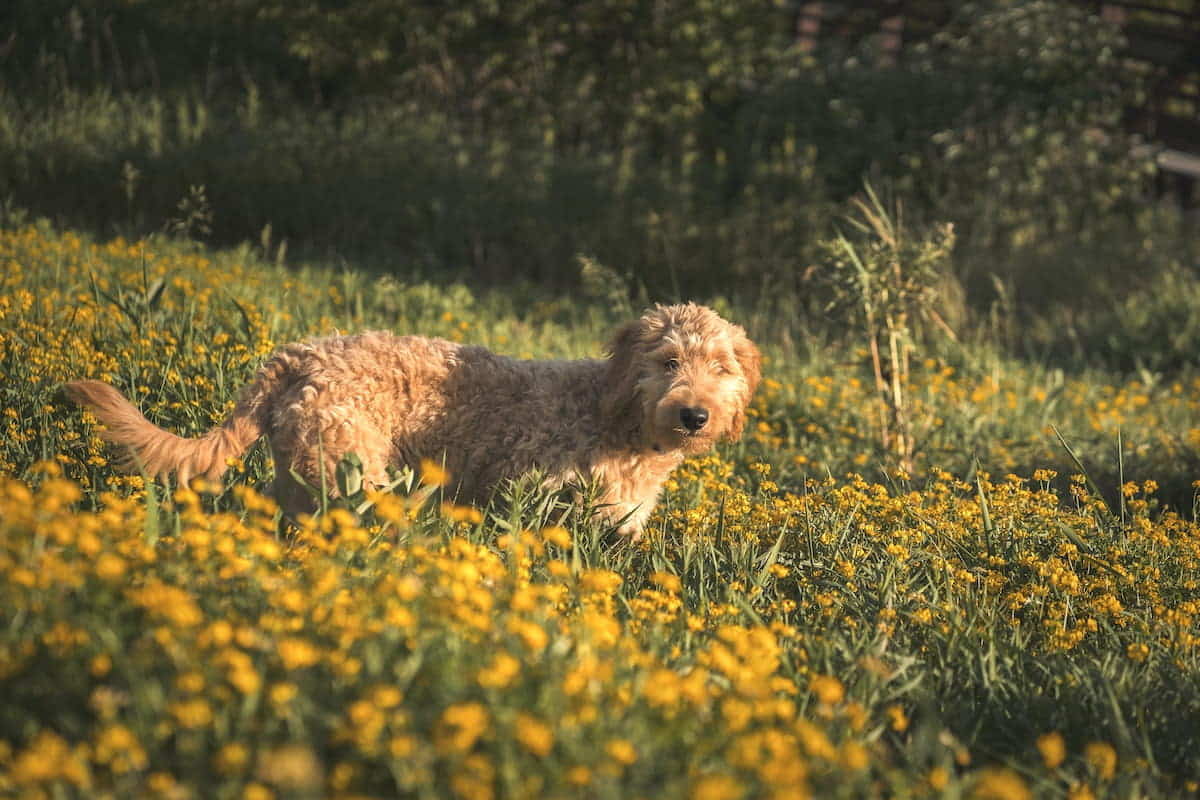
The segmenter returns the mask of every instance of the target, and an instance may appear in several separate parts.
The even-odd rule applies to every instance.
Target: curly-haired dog
[[[719,437],[739,438],[745,421],[745,411],[759,380],[760,354],[741,327],[727,322],[705,306],[687,305],[657,306],[618,330],[610,342],[607,360],[523,361],[443,340],[378,332],[326,338],[284,346],[264,364],[225,423],[196,439],[181,438],[153,425],[113,387],[92,380],[66,384],[69,397],[91,410],[105,427],[104,438],[128,449],[130,461],[154,475],[176,474],[180,484],[199,474],[215,481],[228,461],[267,434],[277,463],[274,493],[286,513],[311,511],[312,497],[291,476],[291,470],[313,485],[322,485],[346,453],[358,455],[368,484],[386,485],[388,467],[417,466],[425,458],[445,465],[454,482],[448,490],[461,500],[484,504],[498,483],[537,468],[554,484],[596,479],[603,488],[604,515],[625,533],[638,533],[654,506],[662,483],[685,456],[707,450]]]

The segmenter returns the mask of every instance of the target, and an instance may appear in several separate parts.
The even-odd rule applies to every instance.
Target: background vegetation
[[[0,792],[22,796],[427,797],[1157,796],[1194,794],[1200,781],[1196,486],[1200,423],[1196,222],[1155,196],[1152,170],[1121,123],[1143,94],[1122,63],[1119,33],[1073,4],[996,2],[937,5],[936,21],[892,63],[877,38],[830,36],[811,52],[796,47],[797,6],[706,2],[460,3],[450,12],[426,4],[15,0],[0,10],[0,690]],[[745,440],[681,468],[641,544],[612,543],[576,503],[514,484],[491,510],[439,504],[437,469],[400,476],[392,494],[354,491],[296,530],[283,527],[258,493],[272,471],[263,448],[234,463],[225,486],[185,491],[115,471],[90,419],[65,404],[60,382],[86,376],[114,382],[165,428],[192,435],[219,421],[260,360],[281,342],[374,326],[481,343],[523,357],[595,357],[608,330],[652,300],[701,299],[747,327],[766,353],[766,374]]]
[[[193,186],[204,186],[212,242],[229,244],[263,238],[328,262],[342,257],[391,271],[499,282],[530,280],[563,288],[575,280],[572,257],[582,251],[632,277],[653,296],[785,290],[790,303],[809,297],[814,248],[866,177],[895,196],[912,224],[954,223],[957,254],[949,277],[963,286],[973,309],[984,312],[998,299],[1021,308],[1100,306],[1178,259],[1170,218],[1148,204],[1151,172],[1119,125],[1124,111],[1140,102],[1139,87],[1121,59],[1119,34],[1073,3],[949,3],[942,26],[904,49],[897,63],[882,63],[876,38],[828,38],[812,53],[795,48],[797,6],[706,2],[464,3],[449,12],[414,2],[292,3],[15,0],[0,19],[7,30],[0,137],[0,197],[39,214],[108,234],[156,231]]]

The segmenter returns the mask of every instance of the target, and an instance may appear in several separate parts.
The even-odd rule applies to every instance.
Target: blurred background
[[[1171,370],[1190,360],[1199,345],[1196,216],[1200,145],[1200,2],[830,2],[710,0],[466,0],[452,4],[391,0],[9,0],[0,11],[0,197],[6,218],[29,213],[105,236],[169,231],[219,245],[253,242],[272,258],[340,263],[440,281],[571,290],[589,275],[632,300],[721,297],[778,309],[810,326],[836,322],[826,267],[832,238],[882,219],[904,237],[940,247],[932,278],[942,324],[960,338],[982,331],[1005,346],[1072,365]]]

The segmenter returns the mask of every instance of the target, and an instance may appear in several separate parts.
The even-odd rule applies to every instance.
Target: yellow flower
[[[576,765],[568,769],[565,776],[568,783],[578,787],[587,785],[591,780],[592,776],[591,771],[588,767],[581,765]]]
[[[636,762],[638,757],[637,752],[632,743],[625,739],[613,739],[608,741],[605,747],[606,753],[615,761],[622,765],[628,766]]]
[[[673,574],[659,571],[651,574],[650,579],[657,585],[666,591],[675,593],[679,593],[683,587],[679,577]]]
[[[435,745],[440,754],[468,752],[489,727],[490,719],[487,709],[477,702],[453,704],[442,713],[434,732]]]
[[[206,640],[217,646],[225,646],[234,638],[234,630],[232,626],[228,621],[222,620],[218,620],[209,625],[204,633],[201,637],[202,642]]]
[[[26,784],[36,784],[72,774],[77,777],[71,781],[79,785],[86,785],[87,777],[84,765],[78,762],[67,742],[57,735],[48,731],[43,731],[34,738],[29,747],[18,755],[9,769],[9,777],[19,785]]]
[[[1129,659],[1136,662],[1143,662],[1149,657],[1150,649],[1148,645],[1141,642],[1129,644],[1126,650],[1126,654]]]
[[[721,704],[721,712],[726,722],[727,729],[734,732],[740,731],[748,725],[753,717],[753,710],[750,704],[736,697],[728,697]]]
[[[247,695],[256,693],[261,689],[262,679],[248,658],[243,661],[239,661],[236,666],[231,667],[227,674],[227,681],[242,693]]]
[[[1068,789],[1067,796],[1067,800],[1096,800],[1096,796],[1087,784],[1075,783]]]
[[[386,709],[391,709],[399,705],[403,699],[403,694],[401,690],[395,686],[383,685],[375,688],[372,694],[372,702],[381,708]]]
[[[744,795],[744,787],[735,779],[727,775],[705,775],[693,786],[691,794],[692,800],[737,800]]]
[[[796,732],[805,750],[812,756],[828,761],[836,760],[837,752],[826,733],[816,725],[806,720],[797,720],[796,725]]]
[[[454,522],[459,522],[471,524],[479,524],[483,519],[482,512],[472,506],[466,505],[459,505],[449,502],[445,502],[440,507],[443,514],[449,519]]]
[[[320,660],[320,651],[307,640],[292,637],[281,640],[277,646],[277,652],[285,668],[289,670],[299,669],[312,666]]]
[[[204,689],[205,683],[203,675],[196,671],[188,671],[177,676],[175,680],[175,686],[182,692],[192,694],[198,693]]]
[[[494,799],[495,768],[490,760],[482,754],[473,754],[462,759],[460,766],[450,777],[451,789],[456,796],[465,800],[490,800]]]
[[[1091,742],[1084,747],[1084,757],[1092,766],[1102,780],[1110,780],[1114,777],[1118,761],[1116,750],[1109,744],[1104,742]]]
[[[493,659],[490,665],[477,673],[477,680],[482,687],[492,689],[502,689],[511,684],[520,671],[520,663],[516,658],[505,652],[499,652]]]
[[[154,796],[167,797],[176,796],[180,794],[178,782],[171,774],[160,771],[150,773],[146,780],[146,786]]]
[[[222,747],[214,758],[214,767],[222,774],[227,775],[237,773],[245,767],[248,761],[249,754],[247,748],[239,743],[231,743]]]
[[[105,653],[102,653],[92,658],[89,666],[89,670],[94,677],[101,678],[105,677],[111,670],[112,666],[112,657]]]
[[[257,768],[257,778],[281,788],[306,789],[322,784],[324,778],[322,765],[317,755],[310,746],[292,744],[264,751],[259,758]]]
[[[852,740],[848,740],[841,746],[840,760],[843,765],[848,768],[854,770],[861,770],[866,768],[869,764],[869,754],[866,748],[858,742]]]
[[[186,729],[204,727],[212,721],[212,710],[207,701],[201,698],[196,698],[189,700],[175,703],[170,706],[169,710],[180,726]]]
[[[246,785],[242,792],[242,800],[274,800],[275,794],[267,787],[259,783],[252,782]]]
[[[388,748],[390,755],[394,758],[402,759],[410,757],[415,749],[416,741],[410,736],[396,736],[389,741]]]
[[[661,668],[651,673],[642,684],[642,695],[651,706],[668,710],[674,707],[679,701],[681,697],[681,683],[679,675],[671,669]]]
[[[102,730],[97,738],[93,758],[98,763],[107,764],[114,773],[119,774],[144,769],[148,763],[147,755],[136,737],[130,729],[122,725],[112,725]]]
[[[602,648],[610,648],[615,646],[621,637],[621,624],[611,616],[590,609],[582,614],[583,625],[589,633],[593,645]]]
[[[1036,744],[1045,764],[1048,769],[1055,769],[1064,762],[1066,755],[1066,746],[1063,738],[1058,732],[1051,732],[1038,737]]]
[[[518,636],[529,650],[535,653],[540,652],[546,647],[549,641],[549,637],[545,630],[538,624],[530,621],[517,618],[511,618],[508,624],[509,631]]]
[[[180,588],[168,585],[156,579],[152,579],[142,588],[129,590],[128,594],[133,601],[153,614],[163,617],[178,627],[192,627],[203,621],[203,615],[190,594]]]
[[[554,734],[550,727],[533,715],[520,711],[517,716],[515,727],[515,735],[518,742],[536,756],[543,757],[548,755],[554,744]]]
[[[835,705],[844,699],[845,691],[841,682],[835,677],[823,675],[816,675],[810,682],[810,689],[820,702],[829,705]]]
[[[420,478],[421,482],[428,486],[435,487],[440,487],[448,485],[451,477],[448,471],[438,463],[430,459],[422,459],[420,466]]]
[[[272,703],[276,705],[285,705],[291,702],[298,693],[298,688],[295,684],[287,682],[274,684],[270,689],[269,696]]]
[[[114,581],[118,580],[125,574],[126,568],[126,562],[121,558],[110,553],[103,553],[97,559],[95,563],[95,571],[97,576],[103,580],[108,581]]]
[[[555,545],[563,549],[569,549],[572,545],[571,535],[566,529],[560,526],[552,526],[546,528],[541,531],[541,536],[546,543]]]
[[[1031,800],[1032,794],[1023,780],[1017,773],[1005,768],[986,768],[980,772],[971,796],[977,800]]]
[[[579,575],[579,582],[584,591],[602,594],[610,594],[616,591],[623,582],[622,578],[614,572],[598,568],[583,570]]]
[[[350,705],[347,712],[348,717],[355,730],[370,729],[378,730],[384,724],[385,720],[382,709],[378,708],[375,704],[366,700],[359,700]]]

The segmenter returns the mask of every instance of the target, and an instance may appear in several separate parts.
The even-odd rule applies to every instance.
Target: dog
[[[607,347],[607,360],[524,361],[440,339],[375,332],[324,338],[283,346],[261,367],[224,424],[195,439],[182,438],[153,425],[115,388],[94,380],[66,383],[67,395],[103,423],[103,438],[126,449],[126,464],[161,478],[173,474],[182,486],[198,475],[216,482],[229,462],[265,434],[277,462],[273,493],[285,514],[294,516],[314,510],[312,494],[292,473],[314,487],[331,481],[340,460],[351,452],[360,459],[367,486],[386,486],[389,467],[418,467],[426,458],[443,465],[450,475],[449,497],[483,506],[500,482],[537,469],[554,486],[595,481],[601,489],[599,513],[622,534],[639,535],[655,505],[663,483],[683,458],[709,450],[720,438],[739,439],[760,377],[761,355],[744,330],[703,305],[657,305],[616,331]]]

